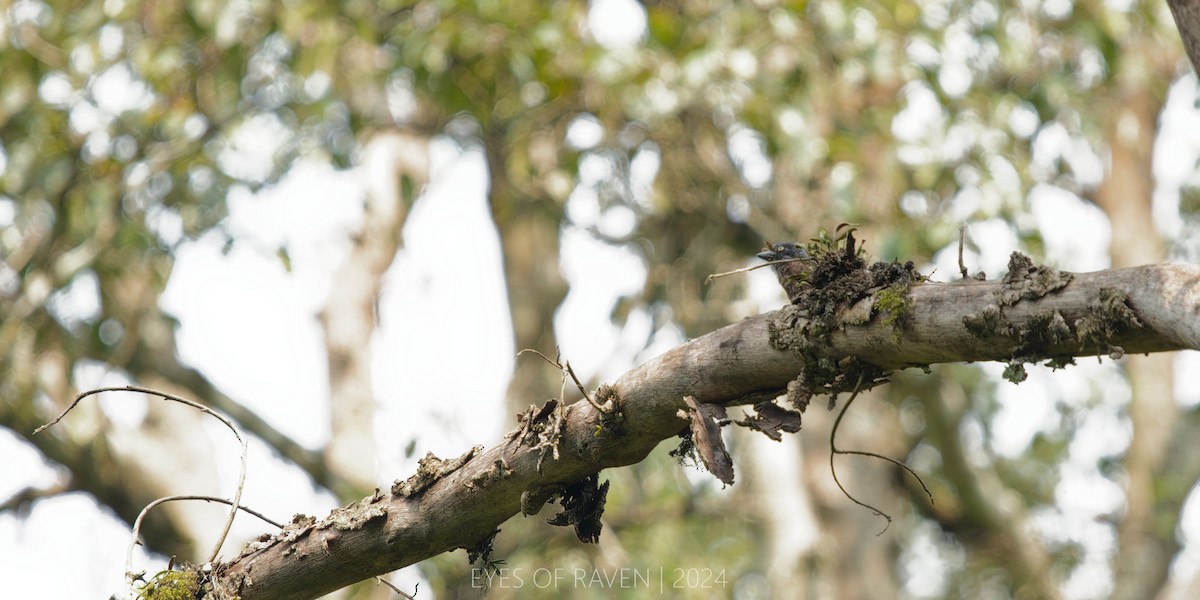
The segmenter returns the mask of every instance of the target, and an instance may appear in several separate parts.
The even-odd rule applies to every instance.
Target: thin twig
[[[966,224],[960,225],[959,234],[960,234],[958,248],[958,262],[962,278],[967,280],[969,274],[964,261],[964,249],[966,229]]]
[[[565,388],[566,386],[566,373],[563,371],[560,378],[560,392],[556,418],[551,423],[552,428],[550,432],[550,443],[542,448],[542,452],[536,465],[539,475],[542,471],[542,465],[548,451],[552,451],[554,460],[558,461],[560,457],[558,444],[565,426],[566,414]],[[547,443],[544,439],[542,444]]]
[[[551,359],[536,349],[523,349],[517,353],[517,357],[527,352],[535,354],[547,362],[563,372],[563,377],[564,385],[560,392],[560,403],[565,408],[566,403],[565,396],[565,378],[569,375],[586,401],[600,413],[606,413],[607,411],[604,407],[593,400],[580,381],[567,361],[560,362],[556,359]]]
[[[556,360],[551,359],[544,354],[539,351],[535,349],[528,348],[520,351],[515,356],[519,358],[523,353],[532,353],[542,358],[543,360],[557,368],[562,368]]]
[[[706,277],[705,281],[705,285],[710,284],[713,279],[747,272],[773,265],[798,261],[809,260],[806,256],[805,258],[792,258],[770,261],[726,272],[711,274]]]
[[[419,583],[415,584],[413,595],[410,595],[402,591],[396,586],[380,576],[375,576],[376,581],[390,588],[395,592],[407,600],[415,600],[415,595],[419,589]]]
[[[569,361],[564,361],[563,366],[564,371],[569,375],[585,399],[587,399],[590,404],[600,412],[604,412],[604,409],[591,399],[590,396],[574,372],[569,363]]]
[[[155,500],[142,509],[135,521],[133,527],[134,544],[138,544],[137,540],[142,520],[150,510],[159,505],[170,501],[189,500],[196,500],[219,503],[232,506],[233,503],[229,500],[217,497],[201,495],[174,495],[160,498]],[[284,525],[275,521],[256,511],[246,506],[238,506],[237,509],[252,515],[269,524],[282,529]]]
[[[86,397],[105,392],[138,392],[187,405],[219,420],[231,430],[240,443],[241,449],[239,478],[229,514],[223,529],[216,542],[207,562],[214,562],[231,528],[240,503],[246,477],[247,465],[248,443],[232,420],[202,404],[151,388],[135,386],[96,388],[77,395],[72,403],[54,419],[38,428],[32,433],[36,434],[58,423]],[[132,544],[127,553],[126,573],[132,573]],[[134,539],[136,544],[136,534]]]
[[[569,365],[565,367],[559,361],[560,355],[556,355],[556,359],[551,359],[541,352],[534,349],[524,349],[517,353],[517,357],[526,352],[535,354],[561,371],[561,378],[560,395],[557,399],[558,405],[555,411],[555,418],[548,420],[548,437],[538,434],[538,444],[533,449],[540,449],[541,453],[536,464],[536,469],[539,475],[542,471],[542,466],[547,454],[552,452],[555,460],[560,458],[558,443],[565,425],[566,415],[566,409],[565,392],[567,373]],[[596,406],[585,393],[584,397],[594,406]]]
[[[876,514],[886,519],[885,528],[876,534],[881,536],[890,526],[892,519],[890,515],[871,505],[865,503],[857,499],[846,490],[838,478],[834,460],[834,456],[839,454],[868,456],[886,461],[903,469],[916,479],[929,498],[931,504],[933,504],[933,497],[922,478],[912,469],[902,462],[892,458],[872,452],[855,450],[841,450],[836,447],[835,438],[840,422],[858,395],[863,381],[863,374],[860,373],[858,381],[853,392],[842,408],[835,420],[831,430],[830,439],[830,463],[831,473],[836,484],[845,496],[853,502],[872,511]]]
[[[859,381],[851,395],[836,418],[830,433],[830,465],[831,473],[835,483],[845,496],[853,502],[872,511],[876,514],[885,518],[886,522],[884,529],[876,534],[878,536],[885,532],[890,526],[892,519],[890,515],[873,506],[860,501],[846,490],[837,475],[834,457],[841,453],[836,447],[835,438],[839,425],[847,410],[857,397],[862,378],[861,373]]]

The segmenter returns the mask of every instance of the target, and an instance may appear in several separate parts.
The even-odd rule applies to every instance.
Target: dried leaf
[[[734,473],[732,461],[724,445],[721,435],[720,422],[727,421],[727,415],[723,405],[703,403],[698,402],[693,396],[685,396],[684,399],[690,409],[689,414],[690,428],[695,446],[707,470],[728,486],[734,483]]]
[[[755,414],[734,423],[758,431],[775,441],[781,441],[783,435],[779,432],[795,433],[801,429],[801,413],[784,408],[771,401],[763,401],[754,405]]]

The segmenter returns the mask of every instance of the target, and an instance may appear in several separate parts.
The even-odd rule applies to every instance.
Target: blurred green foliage
[[[349,167],[373,132],[399,127],[485,147],[491,176],[490,207],[505,243],[507,267],[530,298],[547,298],[537,321],[518,325],[517,338],[538,339],[564,289],[554,274],[527,277],[517,259],[529,243],[534,256],[556,257],[559,232],[573,226],[638,252],[649,267],[645,288],[613,312],[619,320],[638,308],[694,337],[726,323],[746,291],[736,284],[702,286],[705,276],[746,260],[767,239],[806,239],[820,227],[854,221],[876,257],[924,260],[955,242],[960,223],[997,218],[1009,222],[1028,251],[1041,251],[1040,233],[1027,217],[1032,188],[1049,184],[1089,198],[1124,102],[1135,92],[1161,100],[1184,63],[1166,8],[1156,2],[998,2],[994,0],[783,1],[646,0],[644,35],[630,46],[604,47],[589,32],[589,3],[480,0],[349,2],[172,0],[77,3],[18,0],[4,4],[0,24],[0,389],[11,414],[53,387],[37,374],[49,356],[63,369],[88,357],[137,373],[173,361],[172,320],[156,307],[178,245],[221,226],[229,191],[271,185],[302,156]],[[1029,597],[1023,582],[1034,575],[1004,560],[1003,513],[987,507],[989,495],[963,482],[962,430],[972,432],[972,448],[992,458],[976,467],[1018,500],[1020,512],[1053,511],[1056,467],[1065,459],[1076,420],[1067,408],[1060,433],[1039,435],[1019,457],[996,457],[988,445],[998,404],[976,370],[952,367],[925,379],[899,376],[891,394],[920,425],[899,442],[926,463],[940,506],[914,505],[951,537],[941,543],[945,553],[968,550],[942,591],[948,597],[974,597],[999,581]],[[761,523],[736,505],[747,497],[690,484],[664,454],[615,474],[606,526],[620,535],[630,566],[724,565],[732,583],[765,576]],[[499,549],[513,567],[596,560],[597,551],[539,525],[534,535],[499,538]],[[95,275],[101,301],[99,314],[74,324],[56,320],[49,298],[84,274]],[[593,196],[601,215],[628,210],[636,217],[633,231],[608,231],[601,222],[572,223],[563,210],[569,196]],[[443,595],[470,595],[466,562],[454,556],[429,562],[424,571]],[[593,145],[577,146],[566,133],[580,119],[598,124],[603,133]],[[1050,546],[1052,571],[1069,574],[1079,558]],[[919,527],[905,527],[894,544],[875,542],[891,557]],[[958,404],[905,398],[942,398],[943,386],[957,389]],[[832,502],[818,509],[832,523],[846,507]],[[603,165],[599,179],[582,175],[584,164]],[[1193,188],[1183,212],[1196,213]]]

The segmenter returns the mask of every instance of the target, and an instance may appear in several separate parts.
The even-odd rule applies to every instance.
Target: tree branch
[[[1200,75],[1200,0],[1167,0],[1168,4],[1182,39],[1185,50],[1196,72]]]
[[[1008,324],[1019,330],[1037,316],[1058,311],[1071,327],[1071,335],[1042,347],[1043,356],[1096,356],[1096,347],[1079,348],[1074,321],[1088,315],[1103,289],[1112,289],[1123,293],[1142,326],[1122,332],[1109,342],[1131,354],[1200,348],[1200,321],[1193,318],[1191,310],[1200,310],[1200,267],[1195,265],[1164,264],[1077,274],[1065,287],[1036,300],[1023,300],[1001,310]],[[964,327],[963,318],[984,314],[1010,286],[1001,281],[981,282],[971,280],[948,284],[928,284],[913,286],[909,298],[910,311],[900,336],[876,319],[860,327],[849,327],[832,335],[833,354],[857,356],[868,362],[888,369],[947,362],[1004,361],[1021,349],[1018,341],[1001,336],[976,336]],[[852,307],[850,311],[869,309],[875,298],[869,297]]]
[[[774,347],[772,340],[787,323],[805,324],[792,306],[743,320],[682,345],[626,373],[610,387],[624,418],[617,424],[585,402],[570,405],[559,444],[561,459],[538,465],[541,452],[517,438],[487,450],[477,449],[450,463],[424,465],[417,476],[333,513],[323,521],[300,517],[277,536],[252,544],[238,557],[214,570],[215,597],[247,600],[313,598],[362,579],[406,566],[445,551],[477,545],[522,508],[522,497],[582,479],[603,469],[640,462],[659,442],[679,433],[688,424],[677,415],[687,394],[705,402],[736,404],[766,392],[781,392],[803,367],[796,354]],[[888,369],[931,363],[1010,359],[1029,342],[1004,335],[980,337],[963,323],[1008,295],[1016,283],[1007,281],[915,285],[911,290],[903,328],[898,332],[884,315],[870,313],[871,297],[843,312],[843,325],[819,350],[834,356],[852,355]],[[1066,286],[1034,300],[1019,300],[1002,308],[1002,315],[1015,332],[1052,312],[1061,315],[1073,334],[1106,295],[1105,290],[1115,290],[1142,326],[1115,330],[1105,343],[1136,353],[1200,347],[1200,325],[1190,316],[1200,309],[1200,267],[1188,265],[1159,265],[1075,275]],[[1096,353],[1071,335],[1044,345],[1045,356],[1088,356]]]

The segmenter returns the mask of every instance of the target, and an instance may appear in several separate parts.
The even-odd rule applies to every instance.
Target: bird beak
[[[772,261],[776,260],[780,257],[776,252],[769,250],[765,250],[765,251],[757,253],[757,257],[766,261]]]

